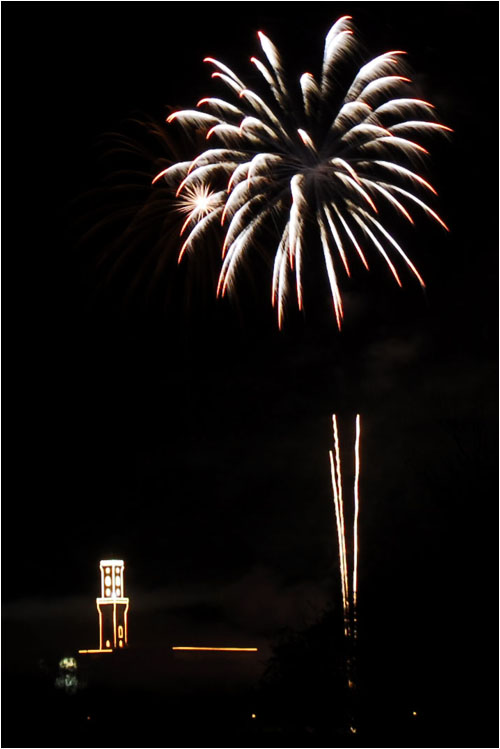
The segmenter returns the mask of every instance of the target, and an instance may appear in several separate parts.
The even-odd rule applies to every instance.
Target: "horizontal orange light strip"
[[[106,653],[113,652],[113,651],[112,647],[108,649],[97,649],[79,650],[78,652],[83,654],[90,653]]]
[[[177,646],[172,648],[172,650],[193,651],[220,651],[243,652],[257,652],[259,648],[253,647],[242,648],[238,647],[209,647],[187,646]]]

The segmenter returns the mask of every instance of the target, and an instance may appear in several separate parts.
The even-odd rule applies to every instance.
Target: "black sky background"
[[[340,598],[328,458],[331,412],[338,412],[347,439],[356,412],[363,414],[360,585],[362,626],[382,665],[417,699],[445,707],[450,720],[468,709],[470,723],[489,722],[496,701],[497,647],[497,162],[497,4],[488,3],[9,3],[3,3],[4,167],[4,415],[3,578],[4,617],[29,639],[29,657],[59,648],[92,646],[97,633],[93,607],[99,559],[111,555],[126,559],[132,638],[169,645],[173,636],[228,637],[268,644],[280,626],[299,626],[309,614]],[[437,105],[442,121],[455,129],[452,139],[434,141],[431,174],[440,194],[438,210],[452,230],[448,235],[422,215],[413,231],[398,224],[398,232],[427,282],[424,296],[406,274],[401,292],[380,268],[366,277],[360,270],[346,286],[346,324],[340,335],[322,297],[304,318],[292,312],[283,333],[278,332],[265,277],[256,291],[246,285],[238,305],[208,299],[210,281],[175,269],[167,304],[159,291],[130,293],[123,276],[106,284],[95,267],[104,239],[78,246],[79,233],[87,229],[77,202],[103,177],[96,144],[104,133],[119,131],[127,118],[140,111],[160,122],[173,107],[189,107],[213,89],[203,57],[214,56],[244,75],[257,48],[256,31],[262,28],[279,47],[294,77],[319,67],[324,37],[336,17],[352,13],[361,39],[372,57],[389,49],[407,49],[419,92]]]

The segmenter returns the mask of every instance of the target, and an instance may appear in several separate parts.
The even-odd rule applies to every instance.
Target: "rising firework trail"
[[[357,414],[356,421],[355,454],[355,469],[354,492],[354,520],[353,535],[354,551],[353,574],[352,586],[353,604],[355,608],[357,599],[357,586],[358,554],[358,529],[359,507],[359,482],[360,460],[359,448],[360,436],[360,418]]]
[[[358,577],[358,551],[359,487],[360,463],[360,440],[361,430],[360,415],[356,415],[356,426],[354,446],[354,472],[352,542],[346,536],[345,516],[343,504],[343,489],[340,442],[337,417],[334,413],[332,417],[334,444],[334,450],[329,450],[333,493],[337,531],[343,607],[344,631],[348,645],[347,668],[348,684],[350,688],[355,687],[355,659],[354,644],[357,638],[357,599]],[[349,556],[352,556],[352,577],[349,576]],[[348,554],[347,548],[352,546],[352,553]]]
[[[164,179],[173,189],[187,215],[183,227],[179,261],[202,244],[208,231],[218,226],[222,233],[222,260],[217,295],[234,290],[237,272],[264,232],[277,231],[271,296],[281,328],[286,300],[294,287],[299,310],[304,306],[303,274],[311,227],[319,237],[335,315],[340,330],[343,317],[341,286],[358,265],[368,269],[367,248],[381,256],[398,285],[402,285],[400,266],[406,266],[424,288],[424,279],[385,224],[378,210],[388,207],[413,225],[410,207],[425,213],[447,230],[445,222],[419,195],[437,194],[433,186],[415,170],[430,152],[418,140],[436,132],[451,131],[436,120],[432,103],[412,97],[402,49],[382,53],[345,77],[354,60],[355,45],[351,16],[343,16],[332,26],[326,38],[321,71],[317,78],[308,72],[301,75],[298,88],[290,87],[278,50],[264,32],[257,32],[265,61],[252,56],[251,61],[267,87],[266,93],[256,93],[226,65],[209,56],[204,60],[213,67],[212,78],[228,91],[228,99],[213,95],[200,99],[197,108],[172,112],[167,121],[177,123],[193,135],[204,134],[210,146],[187,161],[178,162],[162,170],[152,182]]]

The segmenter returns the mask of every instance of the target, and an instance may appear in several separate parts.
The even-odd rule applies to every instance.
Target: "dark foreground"
[[[456,724],[436,721],[433,716],[402,714],[397,705],[387,705],[382,719],[366,706],[360,706],[351,730],[345,711],[332,701],[330,708],[322,711],[323,719],[310,726],[300,714],[290,715],[275,694],[274,701],[267,699],[257,690],[221,689],[220,685],[204,691],[179,694],[94,683],[80,683],[76,689],[56,687],[53,680],[45,675],[32,682],[11,678],[3,683],[2,747],[326,747],[497,747],[496,717],[485,713],[483,723],[474,724],[470,715],[457,716]]]

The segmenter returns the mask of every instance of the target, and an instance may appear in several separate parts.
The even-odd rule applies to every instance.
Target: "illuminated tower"
[[[128,640],[128,624],[127,620],[129,604],[129,599],[124,596],[124,560],[100,560],[101,578],[101,597],[96,599],[97,608],[99,616],[99,646],[100,650],[116,649],[126,647]]]

